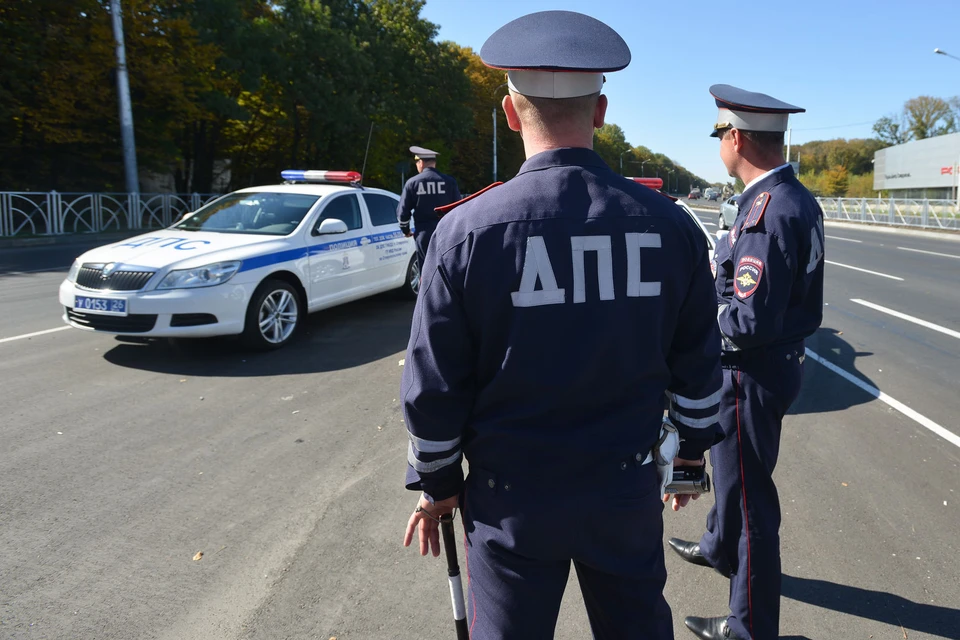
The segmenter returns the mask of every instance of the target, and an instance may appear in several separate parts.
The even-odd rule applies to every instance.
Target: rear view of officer
[[[461,196],[455,179],[438,171],[436,167],[437,152],[417,146],[411,146],[410,150],[414,155],[418,174],[407,181],[404,186],[397,212],[401,230],[407,236],[411,236],[410,225],[412,215],[414,223],[416,244],[421,267],[424,263],[426,251],[433,233],[439,221],[439,215],[434,209],[459,201]]]
[[[614,173],[592,149],[594,129],[603,125],[608,99],[601,94],[605,72],[623,69],[631,61],[628,46],[611,27],[580,13],[549,11],[524,16],[502,27],[485,42],[480,55],[487,66],[506,70],[510,90],[502,104],[510,128],[522,135],[527,159],[514,179],[469,199],[440,221],[428,250],[403,373],[401,395],[409,438],[407,488],[423,493],[406,529],[405,546],[419,529],[420,552],[439,554],[436,518],[460,506],[466,535],[472,639],[552,639],[572,561],[577,573],[594,636],[599,639],[673,639],[672,615],[663,595],[665,580],[660,463],[698,461],[719,436],[720,342],[706,240],[693,221],[667,197]],[[666,406],[683,440],[661,427]],[[470,467],[465,481],[461,465],[464,456]]]
[[[723,339],[723,390],[720,408],[721,425],[727,437],[711,449],[716,502],[707,519],[706,532],[698,543],[671,538],[670,545],[688,562],[713,567],[730,577],[729,616],[685,618],[686,625],[701,639],[727,638],[774,640],[779,637],[779,606],[781,583],[779,531],[781,517],[778,495],[772,476],[778,458],[782,419],[800,391],[805,353],[804,340],[820,326],[823,306],[824,240],[822,213],[816,200],[798,180],[783,157],[783,137],[789,114],[804,110],[766,95],[716,84],[709,89],[720,111],[712,135],[720,139],[720,156],[730,175],[742,179],[746,186],[738,201],[739,214],[727,237],[720,242],[715,255],[719,326]]]

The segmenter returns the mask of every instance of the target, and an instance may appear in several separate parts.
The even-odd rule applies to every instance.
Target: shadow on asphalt
[[[348,369],[378,360],[405,350],[409,337],[414,302],[400,301],[393,294],[384,294],[311,314],[308,318],[299,337],[285,347],[275,351],[259,352],[247,350],[236,338],[223,338],[169,341],[162,339],[129,342],[126,338],[118,338],[118,344],[103,355],[107,361],[118,366],[159,373],[217,377],[243,377],[305,374]]]
[[[808,357],[804,366],[804,379],[800,394],[787,413],[793,415],[839,411],[875,400],[873,396]],[[856,358],[873,355],[872,352],[859,352],[849,343],[842,338],[837,330],[829,328],[820,328],[815,334],[806,340],[807,348],[872,387],[877,386],[870,378],[857,370]]]
[[[960,627],[960,610],[951,608],[915,602],[894,594],[855,587],[820,580],[795,577],[784,574],[782,578],[782,596],[815,606],[884,623],[899,628],[945,638],[958,638],[957,631]]]

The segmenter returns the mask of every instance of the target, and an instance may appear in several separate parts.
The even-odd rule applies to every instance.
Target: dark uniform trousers
[[[426,252],[431,238],[436,228],[436,223],[431,224],[423,224],[416,226],[414,235],[419,261],[421,268],[425,263]]]
[[[506,474],[478,470],[473,461],[461,500],[467,552],[466,565],[469,581],[467,617],[472,640],[551,640],[572,561],[576,569],[594,637],[599,640],[625,639],[671,640],[674,636],[670,609],[662,593],[666,579],[663,546],[662,505],[655,463],[642,464],[633,456],[604,465],[585,476],[578,473]]]
[[[755,640],[774,640],[779,637],[779,611],[781,576],[779,531],[781,515],[777,490],[772,478],[778,457],[783,416],[800,392],[804,349],[801,343],[786,347],[774,347],[742,352],[725,353],[722,358],[723,376],[723,394],[720,405],[720,422],[726,438],[711,448],[711,461],[714,471],[715,504],[708,515],[706,532],[699,542],[702,554],[718,570],[731,573],[729,626],[740,637]]]

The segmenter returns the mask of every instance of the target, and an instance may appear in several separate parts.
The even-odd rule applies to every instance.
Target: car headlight
[[[80,267],[81,264],[79,260],[75,260],[69,270],[66,278],[70,283],[75,283],[77,278]]]
[[[230,261],[211,264],[191,269],[175,270],[167,274],[156,288],[163,289],[196,288],[213,286],[225,283],[238,271],[241,265],[241,261]]]

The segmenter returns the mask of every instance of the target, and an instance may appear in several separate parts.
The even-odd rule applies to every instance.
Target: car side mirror
[[[346,233],[348,228],[345,222],[339,219],[333,218],[329,218],[322,221],[315,231],[315,235],[336,234]]]

